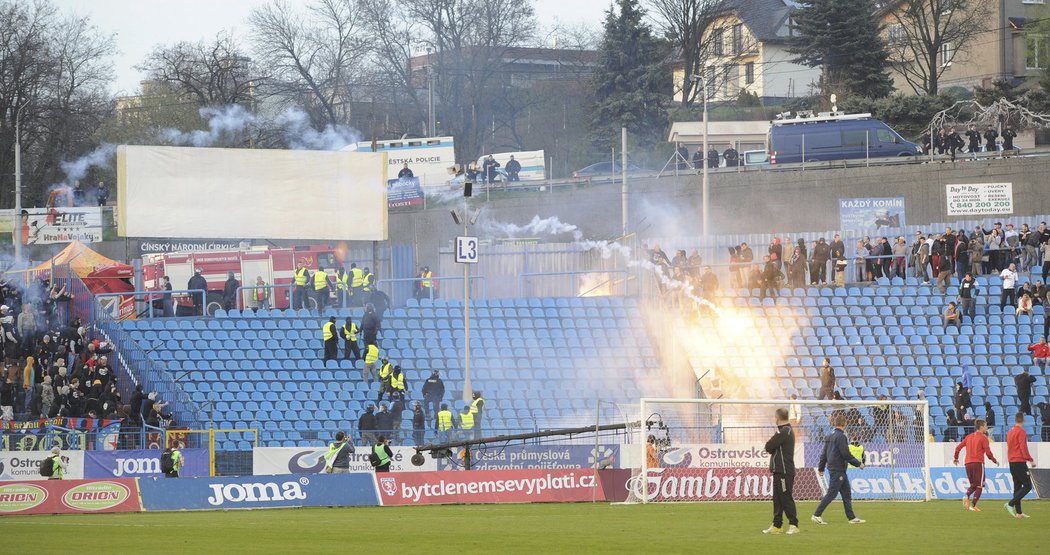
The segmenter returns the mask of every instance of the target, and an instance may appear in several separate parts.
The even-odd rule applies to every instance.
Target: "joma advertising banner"
[[[84,477],[91,478],[161,477],[160,460],[162,450],[123,450],[119,451],[88,451],[84,457]],[[209,453],[207,449],[180,449],[185,462],[180,471],[180,477],[201,477],[210,475]]]
[[[142,509],[139,504],[138,490],[134,479],[117,479],[100,481],[72,480],[55,480],[40,482],[7,482],[0,484],[0,515],[138,512]]]
[[[500,445],[471,450],[471,470],[549,469],[560,468],[593,468],[597,465],[601,468],[615,467],[619,458],[620,444],[604,444],[597,447],[593,445],[522,445],[512,446]],[[458,453],[452,459],[438,459],[437,464],[438,470],[457,470],[463,468],[463,462]]]
[[[636,498],[641,499],[644,495],[648,501],[719,501],[768,500],[772,498],[774,476],[766,469],[747,467],[725,468],[693,468],[679,467],[675,468],[648,468],[645,473],[633,477],[627,486]],[[794,486],[794,496],[796,500],[819,499],[823,494],[814,468],[801,468],[796,471]]]
[[[327,447],[321,448],[312,448],[273,447],[269,448],[254,448],[253,453],[253,474],[258,475],[287,474],[317,474],[322,472],[325,464],[324,456],[328,451]],[[415,449],[407,447],[392,447],[394,454],[391,465],[391,472],[433,471],[438,469],[433,457],[426,456],[423,466],[417,467],[410,463],[410,459],[415,453]],[[368,461],[369,447],[355,446],[355,453],[351,456],[350,472],[373,472],[372,468]]]
[[[344,474],[256,476],[170,479],[162,478],[138,478],[143,508],[148,511],[175,510],[243,509],[321,506],[378,506],[374,479],[371,473]]]
[[[593,500],[606,501],[604,493],[593,470],[582,469],[578,470],[551,469],[545,470],[458,471],[438,472],[388,473],[376,473],[382,504],[387,505],[484,503],[584,502]]]

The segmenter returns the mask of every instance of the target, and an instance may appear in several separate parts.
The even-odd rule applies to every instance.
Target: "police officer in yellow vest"
[[[437,411],[435,428],[437,432],[437,441],[440,443],[447,443],[451,441],[451,434],[455,427],[455,422],[452,412],[448,410],[448,406],[445,402],[440,405],[440,411]]]
[[[396,365],[394,368],[390,378],[390,385],[389,387],[391,399],[399,399],[404,402],[406,390],[406,381],[405,376],[400,366]]]
[[[470,411],[473,415],[474,427],[474,438],[480,437],[481,431],[483,413],[485,405],[485,401],[480,390],[473,393],[473,400],[470,406]]]
[[[342,333],[345,344],[344,355],[344,360],[351,360],[351,353],[353,353],[353,360],[355,361],[361,358],[361,355],[357,339],[358,329],[355,323],[348,317],[342,329]]]
[[[363,303],[362,299],[363,297],[361,289],[364,282],[364,273],[361,269],[357,267],[356,263],[351,263],[350,268],[350,282],[351,302],[352,306],[361,306]]]
[[[463,438],[468,438],[474,433],[476,438],[476,427],[475,414],[472,409],[472,406],[465,403],[464,402],[462,411],[460,414],[460,428],[462,431]]]
[[[419,300],[425,298],[432,298],[433,274],[425,265],[421,270],[420,275],[419,286],[416,292],[416,299]]]
[[[361,291],[362,295],[361,299],[363,303],[371,302],[371,293],[375,284],[375,277],[368,267],[365,267],[363,271],[363,278]]]
[[[270,289],[267,288],[267,284],[260,275],[257,278],[255,285],[256,289],[252,289],[252,297],[255,303],[255,308],[256,310],[269,308]]]
[[[330,291],[329,288],[328,277],[323,267],[319,267],[313,277],[315,298],[319,312],[323,313],[328,301]]]
[[[864,456],[865,450],[863,446],[858,439],[854,439],[848,447],[851,455],[859,461],[864,462]],[[851,464],[850,464],[850,468],[858,468]]]
[[[381,361],[380,369],[378,373],[379,389],[376,402],[378,404],[382,399],[383,394],[391,390],[391,378],[393,371],[393,366],[386,357],[383,357]]]
[[[323,360],[337,360],[338,344],[338,335],[335,321],[335,317],[330,317],[327,323],[322,326],[324,351],[324,355]]]
[[[334,276],[334,281],[336,297],[336,306],[340,308],[348,306],[349,296],[349,282],[350,276],[345,270],[342,265],[339,265]]]
[[[308,293],[307,287],[309,282],[310,276],[309,270],[305,267],[305,260],[300,260],[293,275],[294,279],[294,286],[292,291],[291,308],[296,309],[306,308],[306,300]]]
[[[379,350],[376,345],[372,344],[366,345],[366,350],[364,360],[365,363],[362,372],[362,381],[366,381],[370,388],[372,381],[375,376],[375,367],[376,363],[379,359]]]

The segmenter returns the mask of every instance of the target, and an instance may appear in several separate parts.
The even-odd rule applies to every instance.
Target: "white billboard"
[[[118,232],[121,237],[168,238],[330,240],[378,241],[387,239],[386,153],[135,146],[119,146],[117,156],[118,186]]]
[[[998,214],[1005,215],[1013,214],[1014,210],[1013,204],[1012,183],[980,183],[976,184],[946,184],[947,214],[953,216],[984,215]]]
[[[344,151],[369,152],[386,153],[389,179],[395,179],[406,164],[414,177],[419,178],[421,187],[445,186],[453,176],[449,169],[456,165],[454,137],[439,137],[387,140],[371,142],[362,142],[346,147]]]
[[[33,208],[24,210],[21,219],[21,241],[26,245],[66,243],[77,241],[88,243],[103,241],[102,218],[102,209],[98,207],[54,207],[52,208]]]

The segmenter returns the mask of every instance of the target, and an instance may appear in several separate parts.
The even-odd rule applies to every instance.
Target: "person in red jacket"
[[[1042,337],[1037,344],[1035,344],[1028,347],[1029,352],[1031,350],[1034,361],[1041,369],[1045,371],[1047,366],[1048,361],[1050,361],[1050,345],[1048,345],[1046,337]]]
[[[964,506],[971,511],[979,512],[981,510],[976,506],[982,492],[985,475],[984,468],[984,459],[986,455],[993,463],[998,464],[990,449],[989,440],[987,436],[987,425],[984,419],[979,419],[975,421],[975,431],[969,434],[957,445],[954,455],[954,464],[958,464],[959,455],[962,449],[966,448],[965,466],[970,485],[964,498]]]
[[[1004,506],[1009,513],[1017,518],[1029,518],[1022,510],[1021,501],[1032,489],[1032,483],[1028,463],[1035,467],[1034,461],[1028,449],[1026,432],[1024,426],[1025,414],[1020,412],[1015,417],[1015,426],[1007,433],[1008,460],[1014,487],[1014,494],[1012,499]]]

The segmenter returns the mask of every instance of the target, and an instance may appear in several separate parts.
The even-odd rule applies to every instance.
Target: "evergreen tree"
[[[638,0],[617,0],[618,12],[611,7],[606,13],[603,38],[599,51],[599,63],[593,78],[593,88],[595,98],[591,120],[591,140],[597,147],[606,148],[620,142],[620,128],[624,127],[643,144],[651,144],[661,139],[666,127],[666,107],[672,95],[672,76],[665,44],[653,36],[651,29],[644,21],[645,14],[638,4]]]
[[[889,95],[893,90],[893,83],[887,72],[889,54],[880,35],[881,28],[873,15],[876,6],[872,0],[807,0],[793,15],[795,34],[790,40],[790,50],[797,56],[796,61],[811,67],[822,67],[820,87],[821,95],[825,98],[834,93],[841,99],[857,96],[880,98]]]

